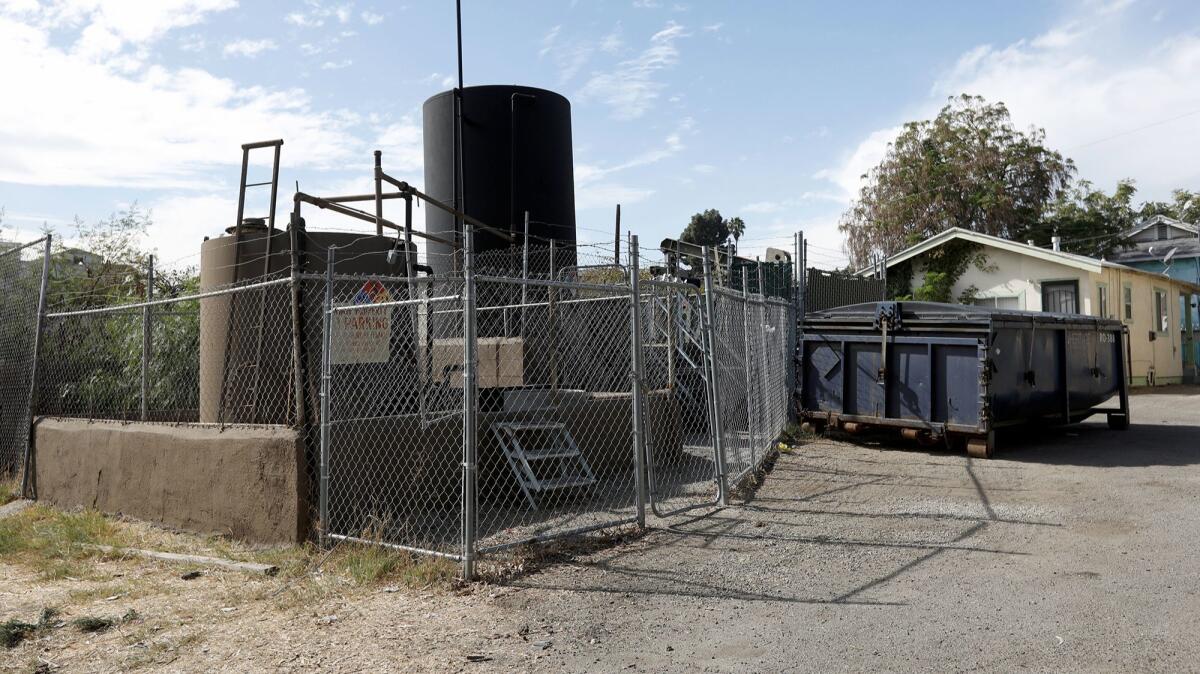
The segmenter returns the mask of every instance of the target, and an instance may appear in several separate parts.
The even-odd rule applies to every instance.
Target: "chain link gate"
[[[521,544],[639,522],[638,471],[634,437],[635,412],[631,392],[631,291],[624,268],[608,264],[573,268],[570,281],[482,276],[477,279],[480,378],[478,551],[482,556]]]
[[[710,350],[704,324],[704,301],[698,289],[688,284],[668,281],[641,281],[640,297],[643,399],[650,507],[657,516],[666,517],[700,507],[719,505],[720,500],[719,462],[714,439],[709,376]]]
[[[0,253],[0,476],[23,474],[23,492],[28,485],[28,463],[33,401],[41,319],[44,312],[52,239],[48,236],[33,242]]]
[[[463,381],[463,280],[454,278],[356,277],[334,275],[334,257],[330,252],[325,283],[321,357],[319,480],[320,531],[330,539],[372,543],[461,560],[462,541]]]

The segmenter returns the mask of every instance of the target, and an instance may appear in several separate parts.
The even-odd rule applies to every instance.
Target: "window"
[[[1097,284],[1098,300],[1097,304],[1098,310],[1097,315],[1102,318],[1108,318],[1109,316],[1108,308],[1109,304],[1108,295],[1108,289],[1106,284]]]
[[[1164,333],[1169,330],[1169,307],[1167,301],[1167,293],[1163,290],[1156,288],[1154,290],[1154,297],[1155,315],[1157,319],[1155,329],[1157,332]]]
[[[1078,281],[1042,282],[1042,310],[1046,312],[1074,314],[1078,312]]]
[[[1133,302],[1132,287],[1128,282],[1123,285],[1123,316],[1125,321],[1131,322],[1133,319]]]
[[[1168,225],[1164,224],[1158,224],[1156,227],[1157,240],[1167,240],[1169,237],[1169,229]]]
[[[973,300],[972,305],[1007,310],[1021,310],[1020,297],[1008,296],[1006,297],[978,297]]]

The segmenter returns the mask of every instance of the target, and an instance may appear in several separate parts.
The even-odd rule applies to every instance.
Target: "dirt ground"
[[[743,506],[655,522],[647,535],[498,583],[451,589],[414,590],[385,587],[292,595],[281,581],[221,571],[182,581],[178,568],[127,560],[98,561],[92,579],[40,580],[23,567],[0,565],[0,619],[18,616],[31,621],[45,605],[69,606],[63,615],[138,612],[139,620],[90,637],[60,629],[0,653],[3,670],[112,671],[137,667],[167,671],[618,671],[1036,670],[1045,671],[1195,670],[1200,662],[1200,465],[1200,389],[1179,387],[1134,395],[1130,431],[1109,431],[1101,419],[1070,428],[1001,436],[997,458],[987,461],[876,439],[818,439],[782,456],[755,496]]]

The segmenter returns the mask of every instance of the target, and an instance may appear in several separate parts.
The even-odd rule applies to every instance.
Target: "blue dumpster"
[[[970,306],[921,302],[875,302],[834,308],[805,315],[797,352],[801,382],[796,402],[799,417],[816,430],[834,426],[853,433],[869,427],[896,427],[905,436],[926,443],[946,442],[966,449],[971,456],[990,457],[995,449],[995,430],[1007,426],[1042,423],[1076,423],[1098,413],[1107,414],[1110,428],[1128,428],[1128,350],[1124,327],[1119,321],[1081,315],[999,310]],[[1116,396],[1116,407],[1101,407]]]

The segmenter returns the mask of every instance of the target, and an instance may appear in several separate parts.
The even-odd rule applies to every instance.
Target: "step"
[[[571,458],[580,456],[580,452],[573,448],[540,448],[536,449],[526,449],[518,450],[525,460],[536,461],[563,458]]]
[[[568,476],[553,478],[539,480],[539,491],[547,491],[561,489],[590,486],[595,484],[596,480],[590,477],[579,475],[577,476]]]
[[[501,422],[493,425],[497,427],[509,431],[545,431],[562,430],[565,426],[561,423],[546,423],[524,422]]]

